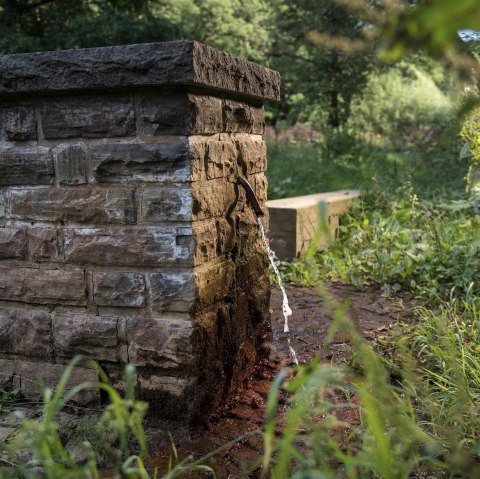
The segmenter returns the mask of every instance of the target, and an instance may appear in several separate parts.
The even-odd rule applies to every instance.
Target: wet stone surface
[[[217,473],[217,477],[234,479],[247,478],[259,478],[263,440],[261,434],[255,433],[264,425],[266,400],[273,380],[283,367],[290,367],[292,363],[283,331],[282,298],[280,290],[273,288],[271,302],[273,341],[270,360],[258,365],[247,390],[232,400],[230,408],[220,416],[211,417],[207,424],[190,436],[175,443],[180,459],[191,455],[198,459],[222,447],[217,455],[207,462]],[[372,340],[381,335],[388,334],[389,329],[399,320],[407,322],[412,320],[411,301],[407,298],[388,299],[384,297],[377,291],[362,291],[343,284],[330,284],[327,291],[337,302],[349,302],[348,313],[353,322],[367,340]],[[332,321],[333,313],[330,307],[315,288],[287,285],[286,289],[293,314],[289,319],[292,344],[302,365],[308,362],[319,352]],[[168,462],[170,447],[162,436],[152,431],[150,445],[153,454],[148,464],[161,470]],[[338,333],[325,351],[323,361],[337,363],[345,361],[349,354],[348,337],[342,333]],[[354,407],[336,409],[337,418],[353,428],[359,423],[358,411]],[[277,416],[277,434],[281,434],[283,418],[287,405],[288,396],[282,391]],[[189,473],[183,477],[192,478],[210,477],[204,473]],[[334,403],[343,402],[343,396],[333,394],[328,399]],[[242,441],[233,441],[243,436]]]
[[[259,478],[263,441],[260,431],[264,423],[266,403],[273,379],[284,368],[289,368],[292,364],[283,332],[282,295],[278,289],[273,288],[270,307],[273,336],[270,359],[258,364],[245,391],[231,399],[229,408],[212,416],[193,433],[180,433],[175,436],[175,445],[180,460],[190,455],[197,459],[218,450],[217,454],[206,462],[216,471],[218,477],[224,479]],[[388,333],[390,327],[399,321],[410,322],[413,317],[411,309],[414,304],[407,298],[388,299],[384,297],[377,291],[362,291],[343,284],[330,284],[327,293],[340,302],[347,301],[349,305],[348,312],[354,323],[368,341]],[[315,288],[287,285],[286,289],[293,314],[289,320],[292,344],[301,363],[307,363],[317,354],[331,325],[333,314],[331,308]],[[159,469],[159,474],[166,471],[171,453],[171,442],[164,429],[161,430],[146,424],[151,456],[146,463],[150,470]],[[348,336],[339,332],[323,353],[324,362],[342,363],[349,355]],[[336,413],[338,420],[345,422],[350,430],[359,423],[358,410],[354,407],[337,408]],[[5,440],[18,426],[10,415],[2,414],[0,418],[0,440]],[[276,434],[281,434],[288,398],[285,392],[281,392],[277,414]],[[344,402],[343,396],[333,390],[326,399],[334,403]],[[189,479],[211,477],[207,472],[187,473],[184,477]],[[38,411],[33,407],[22,408],[27,417],[38,415]],[[61,423],[75,420],[75,416],[62,412]],[[112,477],[108,470],[102,477]],[[352,405],[357,400],[352,396]]]

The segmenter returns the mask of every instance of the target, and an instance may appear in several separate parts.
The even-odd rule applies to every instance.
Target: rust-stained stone
[[[19,268],[0,268],[0,300],[15,301],[42,304],[60,304],[81,306],[86,304],[85,284],[83,271],[41,270],[43,269]]]
[[[197,308],[205,307],[218,301],[224,300],[231,290],[235,276],[235,263],[231,260],[227,260],[217,264],[209,264],[203,265],[195,269],[195,279],[197,291],[197,299],[195,304]]]

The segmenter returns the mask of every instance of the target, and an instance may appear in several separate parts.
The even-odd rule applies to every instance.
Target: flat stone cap
[[[206,89],[228,92],[263,100],[278,100],[280,91],[280,73],[193,41],[168,42],[32,53],[0,56],[0,94],[37,93],[83,90],[175,85],[195,85]]]

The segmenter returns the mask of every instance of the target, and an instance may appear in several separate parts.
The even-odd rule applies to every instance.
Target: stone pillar
[[[151,402],[151,411],[161,416],[190,419],[221,403],[247,377],[269,333],[268,318],[269,289],[266,262],[255,219],[242,188],[227,178],[240,172],[249,181],[262,205],[266,199],[264,124],[263,101],[279,99],[279,74],[192,41],[174,42],[0,56],[0,373],[0,382],[13,382],[28,397],[39,393],[38,383],[54,386],[69,359],[78,353],[97,360],[115,385],[121,388],[124,365],[135,364],[138,396]],[[70,384],[97,379],[96,372],[85,364],[75,370]],[[96,400],[96,393],[83,394],[82,401]]]

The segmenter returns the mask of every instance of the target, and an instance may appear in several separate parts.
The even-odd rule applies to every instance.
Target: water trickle
[[[262,216],[257,217],[263,242],[271,265],[274,271],[283,296],[283,303],[282,307],[284,320],[284,332],[287,337],[287,342],[291,357],[295,365],[299,365],[298,358],[296,352],[291,344],[291,338],[288,319],[292,314],[292,311],[289,305],[285,288],[279,271],[275,261],[275,253],[270,247],[268,239],[266,235],[264,220]]]

